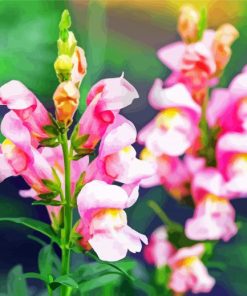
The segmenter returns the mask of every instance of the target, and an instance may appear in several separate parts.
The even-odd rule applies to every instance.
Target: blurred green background
[[[57,85],[57,79],[54,73],[53,64],[56,57],[56,42],[58,34],[58,25],[61,13],[67,7],[71,13],[73,24],[72,28],[76,35],[79,45],[85,49],[88,63],[88,73],[81,87],[82,99],[77,119],[85,107],[84,100],[91,85],[101,78],[117,76],[124,72],[127,79],[137,88],[141,99],[137,100],[130,106],[123,110],[123,114],[135,123],[138,130],[154,116],[155,112],[148,106],[147,95],[153,81],[156,77],[165,78],[168,74],[168,70],[156,59],[156,50],[162,46],[178,39],[176,31],[176,23],[179,9],[182,4],[190,3],[199,8],[206,6],[208,10],[209,26],[215,28],[222,23],[229,22],[235,25],[240,32],[240,37],[234,45],[232,58],[220,83],[221,86],[226,86],[234,75],[240,71],[247,61],[247,1],[183,1],[161,0],[114,0],[104,1],[96,0],[86,1],[82,0],[66,1],[0,1],[0,85],[12,79],[20,80],[38,96],[52,112],[52,95]],[[210,270],[217,279],[217,285],[209,295],[226,296],[247,296],[247,233],[247,200],[240,200],[233,203],[242,222],[239,233],[232,241],[226,244],[219,244],[216,250],[215,261],[223,262],[225,266],[224,271]],[[9,224],[0,224],[0,292],[5,290],[5,276],[8,270],[17,263],[21,263],[26,271],[35,271],[37,254],[40,246],[26,237],[31,231]],[[146,204],[148,199],[154,199],[163,205],[170,217],[182,223],[192,214],[191,209],[179,205],[159,187],[148,190],[141,190],[141,197],[135,207],[129,210],[129,223],[140,231],[150,234],[160,223]],[[29,216],[47,221],[48,217],[45,210],[41,207],[31,207],[31,201],[21,199],[18,195],[18,190],[27,187],[20,178],[12,178],[0,184],[0,217],[9,216]],[[145,267],[142,255],[136,257],[140,262],[140,273],[148,273],[149,267]],[[0,109],[1,119],[6,111],[5,107]]]

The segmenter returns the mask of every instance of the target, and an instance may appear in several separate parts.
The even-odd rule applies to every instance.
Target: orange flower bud
[[[189,5],[186,5],[181,8],[181,11],[178,22],[178,31],[180,35],[184,42],[188,43],[192,43],[197,41],[198,39],[198,28],[200,17],[198,13],[193,7]]]
[[[56,116],[58,121],[63,122],[67,127],[70,123],[71,124],[73,116],[78,107],[79,103],[80,94],[78,89],[73,82],[69,81],[65,81],[58,86],[53,96],[53,98],[56,110]]]
[[[215,37],[213,43],[213,52],[217,69],[217,73],[220,74],[220,72],[224,69],[228,62],[231,56],[231,46],[236,39],[238,38],[239,34],[239,33],[235,27],[230,24],[223,24],[216,32]]]

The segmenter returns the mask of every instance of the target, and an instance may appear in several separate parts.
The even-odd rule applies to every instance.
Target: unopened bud
[[[232,51],[231,50],[231,46],[235,40],[239,37],[239,33],[235,27],[230,24],[223,24],[216,32],[215,37],[213,43],[213,52],[217,69],[217,73],[220,74],[220,72],[224,69],[228,62],[231,56]]]
[[[193,7],[189,5],[186,5],[182,7],[178,22],[178,31],[180,35],[184,42],[189,43],[196,42],[198,39],[198,28],[200,19],[200,15],[199,14]]]
[[[73,66],[72,58],[67,55],[60,55],[55,62],[54,65],[55,70],[58,77],[61,82],[67,80],[69,80],[71,76],[71,73]]]
[[[68,126],[72,123],[73,116],[78,107],[79,103],[80,94],[78,89],[73,82],[69,81],[65,81],[58,86],[53,96],[53,98],[56,110],[56,115],[58,122],[62,122],[66,125],[64,126]]]
[[[75,84],[75,85],[79,87],[81,83],[82,80],[86,74],[87,67],[87,63],[84,51],[83,49],[77,46],[73,55],[72,59],[73,65],[73,69],[71,75],[71,79]]]
[[[74,32],[69,31],[68,33],[68,37],[65,41],[61,38],[59,38],[57,42],[58,50],[58,55],[64,55],[62,54],[69,55],[71,57],[74,53],[77,43],[77,41],[73,33]]]

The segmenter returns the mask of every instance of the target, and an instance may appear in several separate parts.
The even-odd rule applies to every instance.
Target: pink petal
[[[196,117],[200,117],[201,110],[200,106],[194,101],[186,87],[181,83],[176,84],[168,88],[162,88],[162,84],[161,80],[157,79],[158,80],[155,80],[154,84],[150,92],[149,97],[150,104],[155,108],[160,109],[171,108],[169,107],[186,108],[194,112]]]
[[[127,203],[125,207],[127,208],[132,206],[137,200],[139,196],[139,186],[138,182],[136,183],[128,184],[124,184],[122,187],[126,192],[129,197]]]
[[[86,184],[82,189],[78,197],[77,203],[79,212],[82,218],[85,212],[89,210],[109,208],[108,209],[116,208],[117,209],[124,209],[126,204],[128,200],[128,196],[124,189],[118,186],[114,185],[110,185],[102,181],[95,180]]]
[[[139,97],[139,96],[135,88],[122,76],[115,78],[110,78],[99,81],[98,83],[94,85],[88,95],[87,100],[88,106],[92,101],[97,93],[99,93],[99,89],[101,89],[99,103],[97,107],[97,111],[110,110],[119,110],[131,104],[134,99]]]
[[[34,94],[25,87],[21,82],[14,80],[11,81],[3,85],[0,89],[0,100],[1,104],[6,105],[9,109],[14,110],[22,110],[34,105],[37,99]]]
[[[210,126],[214,126],[217,125],[218,121],[222,120],[222,118],[226,113],[231,103],[231,101],[230,92],[226,89],[217,89],[212,92],[211,98],[208,105],[207,112],[207,120]]]
[[[203,35],[202,42],[203,43],[204,43],[209,50],[210,48],[211,50],[212,46],[215,36],[215,31],[213,30],[205,30]]]
[[[158,50],[157,55],[158,57],[161,61],[163,63],[169,68],[174,71],[175,70],[179,71],[180,69],[181,62],[184,54],[185,48],[185,47],[184,43],[180,42],[175,42]]]
[[[187,220],[185,228],[185,232],[187,237],[193,240],[217,240],[222,239],[225,241],[227,241],[237,233],[237,227],[234,221],[235,217],[235,213],[234,209],[228,201],[220,202],[212,201],[209,199],[204,201],[198,204],[195,211],[194,216],[192,219]]]
[[[176,156],[181,155],[191,146],[194,136],[192,139],[193,133],[191,132],[186,134],[186,132],[184,131],[180,131],[176,129],[171,129],[167,131],[163,131],[162,129],[158,128],[154,128],[151,133],[149,133],[147,140],[146,138],[146,143],[145,143],[147,148],[155,154],[153,155],[159,156],[163,154],[166,154],[172,156]]]
[[[14,176],[16,176],[16,173],[15,172],[2,153],[1,155],[0,153],[0,161],[1,165],[0,176],[0,182],[2,182],[9,177]]]
[[[31,147],[31,139],[30,134],[28,130],[23,124],[23,123],[17,116],[13,111],[9,111],[4,117],[1,124],[1,130],[2,134],[17,146],[21,148],[25,153],[31,157],[32,156]]]
[[[189,257],[198,257],[202,256],[205,250],[205,248],[203,244],[199,243],[190,247],[185,247],[178,250],[174,256],[170,258],[169,262],[169,266],[170,264],[172,268],[175,268],[177,262],[181,260],[185,259]]]
[[[108,232],[96,234],[88,241],[97,254],[101,260],[108,261],[117,261],[123,259],[127,254],[128,250],[134,253],[141,251],[141,239],[145,243],[147,243],[147,239],[145,236],[138,233],[131,229],[131,228],[127,226],[113,234]]]
[[[107,129],[101,141],[99,149],[99,155],[101,158],[119,151],[135,142],[136,138],[136,131],[135,127],[132,122],[131,122],[125,118],[121,115],[117,115],[113,124],[110,125]]]
[[[232,81],[229,86],[229,90],[234,98],[242,98],[247,96],[247,73],[243,72],[245,73],[238,74]]]
[[[225,181],[223,177],[217,169],[213,168],[207,168],[203,170],[198,172],[195,176],[193,180],[192,187],[192,193],[193,197],[196,202],[200,202],[200,200],[204,198],[207,193],[212,194],[217,196],[226,197]]]
[[[31,198],[35,199],[39,198],[37,196],[37,192],[32,188],[25,190],[19,190],[19,195],[24,198]]]

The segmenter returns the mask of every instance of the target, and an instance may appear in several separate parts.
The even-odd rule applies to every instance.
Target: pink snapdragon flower
[[[19,117],[30,132],[33,146],[37,147],[40,140],[44,139],[48,137],[46,133],[43,128],[44,126],[52,124],[48,112],[43,105],[29,89],[25,87],[22,83],[18,81],[13,80],[3,85],[0,89],[0,105],[4,105],[14,112]]]
[[[133,205],[138,197],[138,192],[136,189],[130,190],[114,185],[110,185],[102,181],[96,180],[88,183],[82,188],[77,201],[79,213],[82,219],[77,229],[77,230],[82,236],[82,245],[85,246],[89,243],[101,260],[110,261],[116,261],[125,257],[128,250],[134,253],[141,251],[141,241],[147,244],[147,237],[134,230],[127,225],[127,217],[124,209]]]
[[[205,96],[206,88],[211,85],[212,85],[213,81],[211,79],[216,71],[216,66],[212,49],[211,51],[215,32],[211,30],[206,30],[201,41],[193,43],[187,45],[182,42],[176,42],[162,48],[158,50],[157,54],[160,60],[169,68],[173,71],[171,75],[165,82],[166,86],[170,86],[180,82],[185,84],[188,89],[191,93],[194,99],[199,103],[201,103],[204,96]]]
[[[212,92],[212,96],[207,110],[207,118],[208,122],[211,127],[219,127],[222,133],[231,131],[238,132],[247,131],[247,75],[246,71],[241,72],[243,73],[237,75],[232,81],[227,89],[217,89]]]
[[[176,250],[174,246],[168,241],[167,234],[166,230],[164,226],[161,226],[155,230],[152,234],[150,238],[149,244],[144,248],[144,257],[146,261],[150,264],[154,264],[157,268],[163,267],[163,266],[167,265],[168,261],[171,256],[175,254]]]
[[[227,133],[219,138],[216,149],[216,154],[217,164],[218,168],[226,179],[226,189],[228,193],[233,197],[245,197],[247,193],[247,185],[246,181],[247,175],[247,133]]]
[[[89,138],[86,143],[82,144],[84,148],[94,148],[104,134],[108,126],[113,123],[116,115],[123,108],[131,104],[134,99],[139,97],[137,92],[135,88],[122,76],[117,78],[111,78],[102,80],[95,84],[90,91],[87,97],[87,107],[79,122],[79,135],[84,135],[88,134]]]
[[[114,180],[125,184],[138,183],[142,179],[153,175],[155,171],[153,165],[146,161],[140,160],[136,157],[136,151],[132,145],[136,139],[137,133],[133,123],[128,120],[121,115],[117,114],[113,124],[109,125],[104,135],[101,140],[98,157],[92,162],[87,171],[86,180],[98,179],[106,181],[111,184]]]
[[[226,242],[237,233],[237,227],[234,221],[235,219],[235,211],[227,198],[227,194],[225,186],[225,181],[221,174],[215,168],[207,168],[196,174],[193,180],[192,187],[192,194],[196,206],[193,218],[187,220],[185,227],[185,232],[188,238],[195,240],[217,240],[222,239]]]
[[[48,179],[52,177],[52,171],[50,165],[40,159],[40,154],[31,144],[32,140],[28,129],[23,124],[22,120],[12,111],[9,111],[4,117],[2,121],[1,127],[1,131],[6,138],[6,139],[2,144],[1,149],[5,159],[12,168],[14,175],[19,175],[25,173],[27,180],[32,179],[36,187],[41,191],[45,190],[44,186],[41,181],[37,181],[42,179]],[[42,170],[39,168],[43,168]]]
[[[158,113],[158,115],[140,131],[138,138],[140,144],[144,144],[155,156],[159,156],[165,154],[172,156],[178,156],[183,154],[192,144],[198,134],[198,124],[201,112],[200,106],[194,102],[190,94],[183,84],[180,83],[168,88],[162,88],[162,81],[157,78],[152,88],[149,96],[151,105],[155,108],[162,111]]]
[[[191,247],[187,247],[179,249],[169,260],[169,265],[172,270],[172,272],[169,284],[170,288],[177,293],[185,293],[191,291],[194,293],[207,293],[211,291],[216,281],[209,275],[207,269],[199,258],[204,254],[205,249],[203,244],[198,244]]]
[[[60,179],[63,179],[64,171],[63,157],[61,147],[51,148],[42,148],[36,149],[31,144],[32,140],[29,131],[18,116],[12,111],[11,111],[5,115],[2,121],[1,130],[6,138],[1,145],[1,152],[0,157],[2,161],[3,167],[1,171],[0,179],[1,183],[5,179],[11,176],[21,176],[32,189],[26,190],[21,190],[20,195],[24,197],[30,197],[39,200],[38,194],[48,193],[50,190],[46,187],[42,181],[44,179],[53,180],[54,178],[51,168],[55,169]],[[87,156],[77,161],[72,161],[71,165],[72,169],[71,183],[72,187],[72,194],[75,187],[75,185],[81,173],[86,170],[89,160]],[[51,217],[52,212],[58,215],[60,207],[49,206],[48,211]]]

